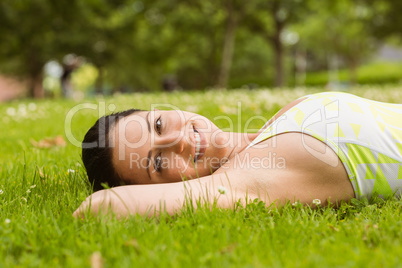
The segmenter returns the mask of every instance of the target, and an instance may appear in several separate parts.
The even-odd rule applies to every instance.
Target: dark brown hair
[[[116,172],[112,160],[112,146],[114,145],[109,144],[109,135],[110,131],[117,123],[120,119],[142,110],[134,109],[130,109],[125,111],[119,112],[99,118],[93,126],[87,132],[82,143],[82,160],[86,169],[89,181],[93,187],[94,192],[103,189],[102,183],[106,184],[110,187],[113,187],[122,185],[122,179]]]

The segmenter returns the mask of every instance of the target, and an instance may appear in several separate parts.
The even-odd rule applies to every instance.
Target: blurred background
[[[319,86],[329,90],[345,90],[356,84],[379,84],[402,83],[402,1],[398,0],[207,0],[201,1],[167,0],[0,0],[0,102],[20,97],[44,98],[81,98],[92,95],[136,92],[238,88]]]

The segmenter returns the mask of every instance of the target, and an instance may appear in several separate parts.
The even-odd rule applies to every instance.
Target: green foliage
[[[368,3],[371,7],[372,13],[372,17],[368,25],[374,35],[379,38],[383,38],[391,36],[396,37],[400,40],[401,36],[402,26],[402,19],[400,15],[400,11],[402,10],[402,2],[397,0],[363,0],[363,2]]]
[[[358,66],[364,62],[375,50],[377,44],[367,27],[367,21],[371,19],[374,11],[368,5],[358,1],[346,0],[338,1],[316,1],[312,9],[314,13],[306,19],[305,24],[301,25],[295,25],[295,30],[300,33],[301,37],[300,48],[306,49],[319,60],[317,62],[323,62],[331,70],[339,68],[339,65],[347,67],[349,72],[349,82],[354,83],[359,82],[356,73]],[[317,63],[316,68],[322,69]]]
[[[216,118],[224,113],[235,122],[231,130],[255,132],[266,120],[252,121],[248,129],[243,128],[252,115],[260,115],[268,119],[281,107],[301,96],[316,92],[320,89],[309,88],[294,90],[245,90],[192,92],[168,94],[162,93],[122,95],[111,98],[88,99],[79,103],[65,100],[53,101],[14,101],[1,106],[0,159],[0,267],[87,267],[91,265],[91,258],[100,254],[105,267],[215,267],[238,266],[267,267],[379,266],[396,267],[401,264],[402,238],[401,228],[402,210],[402,201],[398,199],[363,201],[354,200],[351,204],[344,204],[338,209],[323,207],[313,209],[296,204],[288,204],[282,208],[267,207],[261,202],[254,200],[244,207],[237,205],[231,209],[223,210],[210,205],[195,210],[187,206],[178,214],[171,216],[165,214],[148,219],[138,216],[125,220],[87,218],[83,220],[75,220],[71,214],[90,192],[85,173],[80,160],[80,149],[68,141],[65,122],[73,108],[83,103],[98,104],[100,109],[80,109],[72,118],[72,135],[80,141],[86,131],[101,114],[111,112],[112,104],[119,110],[135,107],[145,109],[156,103],[171,103],[179,108],[200,113],[208,117],[220,127],[229,130],[230,122]],[[400,87],[378,88],[367,86],[351,91],[361,96],[389,102],[402,102],[402,91]],[[62,134],[68,146],[40,149],[31,145],[31,139],[37,140]],[[241,100],[241,110],[237,110],[237,100]]]
[[[122,89],[126,91],[157,91],[162,89],[162,82],[167,77],[177,78],[178,89],[201,89],[215,87],[240,87],[244,85],[275,86],[302,84],[299,80],[294,83],[297,53],[304,52],[307,59],[306,71],[322,71],[333,68],[333,60],[338,58],[338,68],[348,68],[350,82],[359,82],[361,75],[355,73],[360,64],[367,64],[379,43],[386,42],[386,36],[399,36],[399,2],[394,0],[359,0],[320,1],[308,0],[252,0],[248,1],[232,0],[215,0],[195,1],[172,0],[168,1],[154,0],[147,1],[133,0],[92,0],[88,1],[70,0],[53,1],[49,0],[5,0],[0,2],[0,71],[12,76],[20,76],[28,79],[31,96],[42,96],[43,65],[50,60],[61,62],[65,54],[74,53],[85,58],[87,62],[96,68],[98,75],[90,87],[99,93],[103,91],[112,92]],[[377,81],[385,81],[385,75]],[[387,83],[395,81],[391,78]]]
[[[360,67],[357,71],[357,84],[377,84],[396,83],[400,83],[402,80],[402,65],[398,63],[375,62],[375,63],[364,65]],[[311,72],[307,74],[306,81],[306,85],[313,86],[322,85],[326,85],[329,81],[328,72]],[[350,76],[348,70],[340,70],[338,75],[340,82],[348,84],[350,81]]]

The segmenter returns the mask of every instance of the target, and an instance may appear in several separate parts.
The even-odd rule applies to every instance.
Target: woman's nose
[[[169,148],[173,149],[173,152],[177,153],[181,153],[184,149],[185,142],[184,135],[183,131],[174,131],[160,135],[161,136],[157,135],[155,138],[155,147],[160,148]]]

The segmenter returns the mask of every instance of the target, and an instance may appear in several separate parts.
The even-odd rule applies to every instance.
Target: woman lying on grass
[[[163,209],[170,213],[180,210],[186,201],[192,201],[194,205],[199,201],[213,203],[222,208],[232,208],[236,202],[245,203],[256,198],[263,200],[268,205],[274,203],[278,205],[298,201],[304,204],[312,204],[314,199],[319,199],[324,206],[330,203],[336,206],[341,202],[377,194],[382,197],[400,196],[402,192],[402,105],[377,102],[344,93],[319,93],[300,98],[285,106],[255,134],[223,132],[206,118],[192,113],[179,111],[146,111],[130,110],[107,116],[98,120],[84,137],[82,157],[90,180],[96,192],[86,199],[73,215],[82,217],[87,210],[94,214],[112,212],[120,217],[138,213],[144,215],[151,211]],[[116,188],[101,190],[104,183]],[[217,198],[224,193],[224,198]]]

